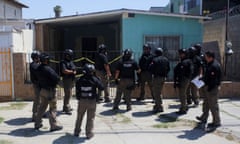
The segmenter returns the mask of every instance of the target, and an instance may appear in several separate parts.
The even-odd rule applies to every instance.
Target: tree
[[[57,4],[54,8],[55,17],[60,17],[61,15],[62,10],[61,6],[58,5]]]

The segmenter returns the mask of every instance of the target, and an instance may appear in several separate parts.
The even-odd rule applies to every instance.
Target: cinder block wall
[[[34,96],[33,91],[32,84],[26,83],[25,83],[26,65],[26,54],[22,53],[14,53],[13,56],[13,60],[14,84],[14,94],[16,101],[17,99],[24,100],[32,100]]]
[[[240,38],[239,40],[240,34],[240,26],[239,28],[240,22],[240,15],[235,15],[237,16],[233,16],[229,17],[229,22],[228,33],[229,39],[232,43],[232,48],[234,52],[234,54],[228,58],[227,57],[226,74],[226,78],[231,80],[238,81],[240,80],[239,69],[240,71],[240,63],[239,59],[240,53],[239,48],[240,50]],[[225,44],[226,24],[225,26],[226,21],[224,17],[220,19],[206,21],[202,24],[204,25],[203,40],[204,44],[206,42],[218,41],[219,50],[221,55],[221,63],[224,64],[226,59],[225,54]]]
[[[222,98],[240,98],[240,82],[223,81],[221,85],[221,88],[219,93],[219,97]],[[162,94],[163,96],[163,98],[179,98],[178,95],[178,91],[173,88],[173,82],[166,82],[164,85]],[[132,96],[134,98],[136,98],[140,96],[140,87],[138,87],[133,91]],[[146,93],[145,95],[147,98],[151,98],[151,95],[148,86],[146,86],[145,91],[146,89]]]

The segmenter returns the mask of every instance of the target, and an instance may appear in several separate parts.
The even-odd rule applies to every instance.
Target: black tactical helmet
[[[65,49],[64,54],[65,57],[68,56],[71,58],[73,57],[73,50],[69,49]]]
[[[129,49],[125,49],[123,55],[123,59],[125,60],[129,60],[130,59],[132,55],[132,51]]]
[[[149,44],[144,44],[143,47],[143,49],[147,48],[151,50],[151,48]]]
[[[187,54],[187,50],[183,48],[184,49],[180,49],[178,50],[179,54],[183,54],[181,53],[186,54]]]
[[[107,50],[107,46],[103,44],[100,44],[98,48],[98,52],[101,53],[105,53]]]
[[[194,47],[190,47],[188,50],[189,57],[191,58],[195,56],[197,52],[196,48]]]
[[[92,64],[88,64],[88,63],[84,65],[83,70],[84,70],[84,74],[91,75],[93,75],[95,72],[95,66]]]
[[[43,52],[40,56],[40,62],[43,62],[41,63],[45,62],[49,63],[50,57],[48,54],[44,53]]]
[[[161,48],[156,48],[155,53],[157,56],[161,56],[163,53],[163,49]]]
[[[201,44],[198,43],[193,46],[196,50],[196,53],[199,55],[201,52],[202,48]]]
[[[33,60],[37,58],[39,58],[40,54],[40,52],[38,51],[33,51],[31,54],[32,61]]]

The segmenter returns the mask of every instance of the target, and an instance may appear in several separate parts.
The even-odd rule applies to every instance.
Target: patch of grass
[[[122,123],[127,123],[131,122],[131,119],[130,118],[125,116],[126,115],[118,114],[117,115],[117,121],[121,122]]]
[[[239,144],[240,144],[240,140],[238,136],[233,134],[232,132],[222,132],[218,130],[214,133],[217,135],[221,137],[223,137],[230,141],[233,141],[238,143]]]
[[[234,137],[230,134],[229,134],[225,136],[225,138],[231,141],[234,141]]]
[[[191,120],[181,119],[180,121],[182,124],[184,126],[197,127],[198,123],[195,121]]]
[[[0,140],[0,144],[13,144],[13,142],[6,140]]]
[[[0,110],[22,110],[24,108],[26,108],[24,107],[28,104],[27,103],[19,102],[13,102],[15,103],[10,103],[10,105],[6,106],[4,106],[0,107]]]
[[[4,118],[0,117],[0,125],[4,120]]]
[[[159,116],[161,123],[153,125],[152,127],[157,128],[171,128],[179,126],[185,126],[196,127],[197,125],[198,124],[194,121],[182,119],[179,119],[176,117],[168,115],[163,115],[165,114]]]
[[[162,123],[153,125],[152,127],[157,128],[171,128],[176,127],[176,123],[172,123],[166,122],[167,123]]]

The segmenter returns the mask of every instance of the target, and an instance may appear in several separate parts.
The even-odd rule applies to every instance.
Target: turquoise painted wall
[[[135,17],[129,18],[123,18],[122,21],[122,49],[130,48],[136,53],[141,53],[142,51],[142,46],[144,43],[144,35],[177,35],[181,36],[181,44],[180,48],[187,48],[192,44],[198,42],[202,42],[203,27],[201,23],[200,23],[198,19],[182,18],[175,17],[159,16],[147,15],[139,14],[135,14]]]

